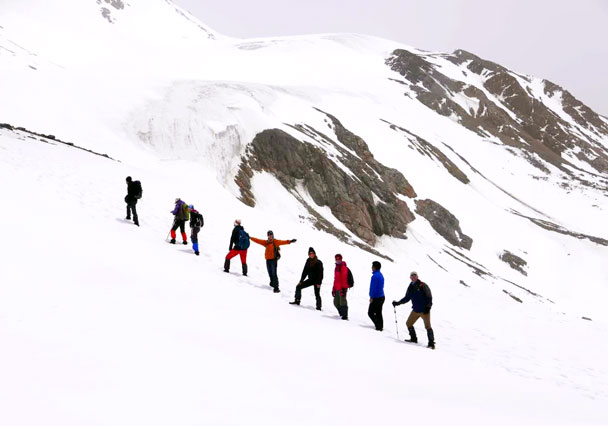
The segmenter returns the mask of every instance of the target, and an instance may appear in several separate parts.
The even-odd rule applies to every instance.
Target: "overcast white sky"
[[[205,24],[222,34],[241,38],[336,32],[353,32],[379,36],[428,50],[449,52],[461,48],[519,72],[543,77],[563,86],[576,97],[601,114],[608,116],[608,0],[511,0],[498,2],[490,0],[321,0],[290,1],[283,0],[173,0],[176,4],[188,10]]]

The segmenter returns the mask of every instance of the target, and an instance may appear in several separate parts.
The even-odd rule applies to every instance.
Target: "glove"
[[[332,297],[335,297],[336,293],[335,291],[332,291],[331,295],[332,293]]]
[[[396,301],[392,301],[392,304],[394,307],[398,305],[398,302]]]
[[[423,310],[423,314],[429,314],[430,312],[431,307],[427,307]]]
[[[291,238],[290,243],[294,243],[298,240],[295,239],[292,239]]]

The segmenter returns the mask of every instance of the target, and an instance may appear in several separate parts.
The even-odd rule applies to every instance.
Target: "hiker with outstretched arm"
[[[250,240],[265,247],[265,256],[267,269],[270,279],[270,285],[273,289],[274,293],[279,293],[279,281],[277,273],[278,261],[280,258],[280,250],[279,246],[297,242],[297,239],[285,240],[275,240],[274,237],[273,231],[269,230],[267,233],[267,240],[250,237]]]

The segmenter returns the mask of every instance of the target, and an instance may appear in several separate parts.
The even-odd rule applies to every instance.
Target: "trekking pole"
[[[397,319],[396,308],[394,305],[395,320],[397,336],[398,340],[399,339],[398,326]]]
[[[174,220],[168,233],[165,239],[166,242],[169,238],[171,231],[171,230],[175,224],[176,220],[176,218],[174,218]]]

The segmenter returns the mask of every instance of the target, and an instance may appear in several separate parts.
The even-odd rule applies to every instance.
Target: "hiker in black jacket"
[[[321,311],[322,303],[320,293],[320,289],[323,278],[323,263],[317,258],[315,250],[310,246],[308,253],[308,258],[305,264],[300,281],[296,287],[294,301],[289,303],[292,304],[299,305],[301,298],[301,290],[310,286],[313,286],[316,300],[316,309]],[[304,278],[308,277],[308,279]]]
[[[230,259],[231,259],[239,254],[242,266],[242,275],[247,276],[248,271],[248,267],[246,262],[249,239],[248,234],[245,232],[240,219],[235,219],[234,226],[231,236],[229,246],[229,251],[225,258],[224,268],[224,272],[229,272],[230,268]],[[248,246],[246,247],[241,247],[242,243]]]
[[[141,197],[141,190],[140,192],[141,184],[137,181],[133,181],[131,176],[126,177],[126,181],[128,189],[128,192],[124,199],[127,205],[127,212],[126,219],[130,221],[132,213],[134,224],[139,226],[138,215],[136,209],[136,205],[139,197]]]
[[[204,225],[204,219],[201,213],[196,210],[192,204],[188,206],[190,213],[190,221],[191,235],[192,247],[194,251],[195,255],[199,256],[198,234]]]

